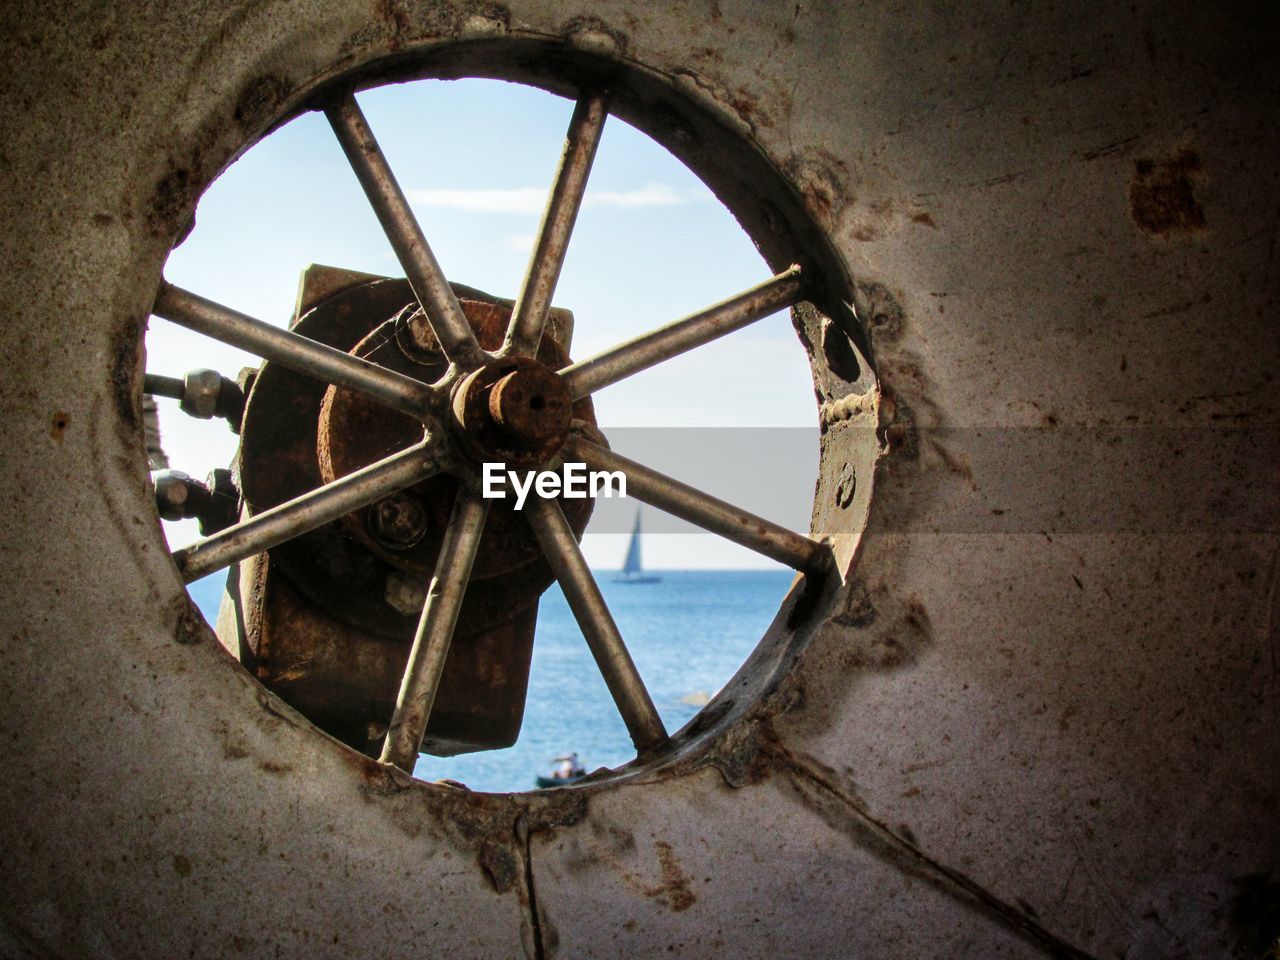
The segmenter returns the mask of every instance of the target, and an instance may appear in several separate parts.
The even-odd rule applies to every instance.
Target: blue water
[[[675,732],[697,713],[701,705],[684,701],[714,694],[741,666],[773,618],[792,579],[792,571],[659,571],[660,582],[649,584],[614,583],[612,571],[597,572],[602,591],[647,688],[669,732]],[[561,592],[554,585],[541,600],[523,727],[518,742],[510,749],[446,758],[421,756],[414,774],[423,779],[453,778],[477,791],[531,790],[535,774],[547,775],[556,756],[576,750],[587,769],[619,766],[634,758],[634,748]],[[209,621],[215,621],[223,577],[215,576],[191,585],[191,595]]]

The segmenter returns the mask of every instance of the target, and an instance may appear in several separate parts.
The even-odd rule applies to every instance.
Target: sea
[[[669,732],[682,728],[737,671],[769,626],[794,577],[790,570],[648,571],[661,579],[650,583],[620,583],[612,571],[595,571],[600,587],[640,674]],[[559,586],[553,585],[541,598],[523,726],[517,743],[511,748],[446,758],[421,755],[414,775],[425,780],[453,779],[477,791],[502,792],[534,789],[536,775],[548,776],[557,758],[575,751],[588,771],[625,764],[634,758],[634,747]],[[191,595],[208,621],[215,623],[224,577],[217,574],[191,585]]]

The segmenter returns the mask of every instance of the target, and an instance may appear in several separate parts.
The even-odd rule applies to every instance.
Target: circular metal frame
[[[595,470],[623,471],[633,497],[793,568],[806,577],[794,610],[808,609],[836,564],[830,544],[803,536],[613,453],[591,437],[552,422],[570,402],[801,302],[837,319],[838,328],[858,331],[838,257],[776,171],[760,186],[749,178],[765,169],[760,156],[739,138],[738,156],[724,157],[703,140],[733,137],[697,111],[653,102],[656,89],[641,74],[622,76],[617,61],[517,42],[464,44],[434,50],[411,66],[400,56],[319,85],[300,106],[323,110],[402,267],[448,369],[433,383],[423,381],[261,321],[162,281],[152,310],[156,315],[412,418],[423,426],[420,442],[261,512],[173,554],[186,583],[274,548],[443,472],[459,483],[453,510],[431,578],[380,760],[412,773],[484,529],[489,505],[480,497],[479,459],[482,454],[529,466],[554,466],[571,457]],[[490,352],[480,344],[355,99],[355,91],[379,82],[429,76],[452,77],[465,74],[521,79],[562,94],[576,88],[577,100],[531,257],[501,347]],[[777,273],[746,291],[563,369],[552,369],[535,359],[604,124],[614,108],[685,161],[717,158],[695,171],[721,196]],[[529,524],[577,619],[640,756],[655,756],[670,740],[557,501],[534,496],[528,511]],[[566,401],[513,416],[510,400],[528,386]]]

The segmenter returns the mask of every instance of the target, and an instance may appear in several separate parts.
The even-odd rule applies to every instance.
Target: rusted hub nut
[[[535,465],[544,461],[558,449],[567,437],[573,414],[573,401],[561,378],[545,365],[531,358],[510,358],[488,364],[475,371],[460,383],[454,396],[454,418],[470,453],[479,460],[500,460],[523,465]]]
[[[247,438],[253,463],[242,471],[260,486],[279,490],[263,503],[280,503],[284,479],[299,493],[305,491],[307,465],[314,456],[318,482],[333,482],[423,438],[423,422],[394,411],[353,390],[328,386],[313,403],[318,421],[310,437],[299,412],[300,399],[310,390],[310,380],[267,365],[253,387],[248,408],[258,433]],[[345,349],[360,358],[426,383],[438,382],[450,366],[416,304],[406,281],[376,281],[339,296],[300,320],[295,332]],[[452,433],[458,452],[477,462],[504,462],[512,469],[539,469],[560,447],[558,434],[532,452],[516,443],[488,411],[489,388],[521,367],[533,367],[542,378],[570,363],[562,342],[572,318],[567,312],[553,310],[535,360],[495,360],[486,366],[465,415],[484,442],[474,441],[456,419],[454,405],[466,376],[454,382],[451,395],[430,412]],[[350,541],[342,549],[366,548],[381,561],[423,583],[429,582],[458,490],[457,478],[442,472],[407,489],[420,500],[427,515],[427,533],[412,547],[399,547],[375,535],[371,505],[349,515],[338,523]],[[551,574],[525,518],[510,505],[495,504],[486,522],[483,541],[472,570],[473,582],[513,574],[503,597],[513,610],[526,608]],[[510,323],[511,305],[474,290],[459,301],[482,349],[498,352]],[[594,501],[572,498],[561,503],[575,530],[584,527]],[[572,403],[573,424],[595,422],[589,397]],[[308,566],[305,576],[317,582],[330,575],[313,567],[319,561],[298,547],[299,567]],[[331,583],[314,591],[324,604],[346,586]],[[291,443],[289,457],[281,454],[283,442]],[[376,617],[391,611],[378,602]],[[541,421],[528,436],[542,436]],[[390,289],[406,299],[391,300]],[[398,620],[387,630],[402,630]],[[375,584],[380,600],[383,583]],[[467,611],[481,610],[477,601]],[[378,315],[391,318],[375,324]]]
[[[572,400],[560,377],[543,366],[533,367],[522,367],[502,378],[490,389],[488,407],[490,417],[504,435],[513,443],[534,448],[567,434],[572,416]]]
[[[369,532],[384,547],[395,550],[409,549],[421,541],[428,531],[429,523],[427,512],[421,500],[411,492],[405,491],[383,499],[375,504],[368,514]]]

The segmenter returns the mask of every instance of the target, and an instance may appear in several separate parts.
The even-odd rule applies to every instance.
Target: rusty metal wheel
[[[229,567],[238,623],[223,629],[224,641],[264,683],[334,736],[410,773],[423,748],[440,755],[509,745],[519,732],[538,596],[558,580],[640,757],[661,752],[670,738],[579,548],[591,501],[536,495],[523,516],[482,497],[482,465],[558,471],[566,462],[624,476],[630,496],[797,570],[807,579],[797,594],[813,595],[836,566],[830,545],[787,529],[613,452],[594,422],[592,393],[778,312],[830,294],[831,277],[820,277],[823,256],[799,252],[772,277],[725,300],[584,360],[570,360],[568,322],[552,308],[552,300],[610,107],[608,83],[582,82],[521,289],[512,303],[448,281],[348,84],[331,88],[309,106],[323,111],[408,279],[322,278],[303,298],[291,329],[279,328],[162,281],[153,314],[266,360],[236,384],[205,371],[185,383],[148,376],[146,392],[180,396],[189,412],[224,415],[241,435],[236,477],[242,506],[237,523],[227,513],[228,498],[178,475],[156,482],[162,517],[200,516],[205,538],[172,554],[186,584]],[[742,221],[777,221],[777,208],[763,203]]]

